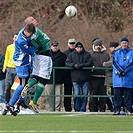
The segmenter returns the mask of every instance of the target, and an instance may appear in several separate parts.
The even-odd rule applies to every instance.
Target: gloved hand
[[[83,66],[80,64],[76,64],[73,66],[77,69],[81,68]]]
[[[122,71],[120,74],[120,76],[125,76],[126,74],[126,72]]]
[[[38,46],[37,51],[36,49],[36,54],[38,54],[40,50],[42,50],[43,47],[42,46]]]

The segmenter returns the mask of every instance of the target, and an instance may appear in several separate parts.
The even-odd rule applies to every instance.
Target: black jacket
[[[65,54],[59,50],[57,52],[53,52],[51,49],[51,56],[53,63],[53,67],[65,67],[65,63],[66,59],[67,58]],[[64,83],[64,70],[62,69],[56,69],[55,72],[55,82],[56,84],[60,84]],[[50,81],[49,79],[48,84],[52,84],[53,82],[53,72],[52,70]]]
[[[65,63],[66,65],[66,66],[74,68],[74,69],[71,70],[71,78],[73,82],[85,82],[90,80],[91,74],[91,70],[89,69],[80,69],[80,68],[85,67],[92,67],[92,58],[89,52],[85,51],[83,47],[83,51],[80,53],[79,54],[76,50],[69,54]],[[75,69],[74,65],[76,64],[80,64],[81,66],[79,69]]]
[[[71,77],[71,70],[67,69],[65,71],[65,79],[64,83],[68,84],[72,84]],[[75,50],[73,49],[68,48],[65,52],[64,50],[64,54],[68,57],[69,54]]]
[[[5,73],[2,72],[4,61],[4,55],[2,54],[0,54],[0,80],[6,79],[5,78]]]

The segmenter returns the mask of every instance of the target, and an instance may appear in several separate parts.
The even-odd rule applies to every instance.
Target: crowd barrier
[[[55,95],[55,70],[58,69],[62,70],[65,69],[73,69],[75,68],[65,67],[53,67],[53,94],[52,95],[48,95],[42,94],[41,97],[52,97],[53,98],[52,102],[53,102],[52,106],[53,104],[53,111],[55,111],[55,98],[58,97],[73,97],[73,95]],[[100,67],[84,67],[80,69],[89,69],[94,70],[92,69],[101,70],[112,70],[112,68]],[[86,96],[78,95],[78,97],[114,97],[111,95],[90,95]],[[1,94],[0,96],[1,98]]]
[[[53,102],[52,100],[53,104],[52,103],[53,107],[53,111],[55,111],[55,97],[73,97],[73,95],[55,95],[55,77],[54,79],[55,75],[55,70],[58,69],[62,70],[64,69],[67,70],[65,69],[70,69],[70,70],[75,68],[65,67],[53,67],[53,95],[48,95],[53,97]],[[112,68],[106,67],[84,67],[80,69],[88,69],[95,70],[93,69],[98,70],[112,70]],[[83,96],[85,97],[114,97],[111,95],[87,95],[89,96]],[[83,97],[82,95],[78,95],[78,97]],[[49,96],[47,95],[42,95],[45,96]]]

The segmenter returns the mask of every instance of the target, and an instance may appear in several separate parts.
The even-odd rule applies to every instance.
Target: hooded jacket
[[[103,62],[104,62],[108,61],[110,57],[108,53],[107,54],[105,46],[102,45],[101,51],[97,51],[95,50],[94,45],[93,46],[90,52],[91,55],[93,60],[93,67],[103,67]],[[99,70],[93,69],[92,72],[92,76],[95,77],[105,77],[105,71],[107,70]]]

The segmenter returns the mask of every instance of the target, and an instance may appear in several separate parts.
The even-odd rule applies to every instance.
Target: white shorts
[[[52,70],[52,60],[50,56],[40,55],[35,55],[33,58],[33,68],[32,75],[35,75],[41,77],[45,79],[50,79],[51,74]]]

